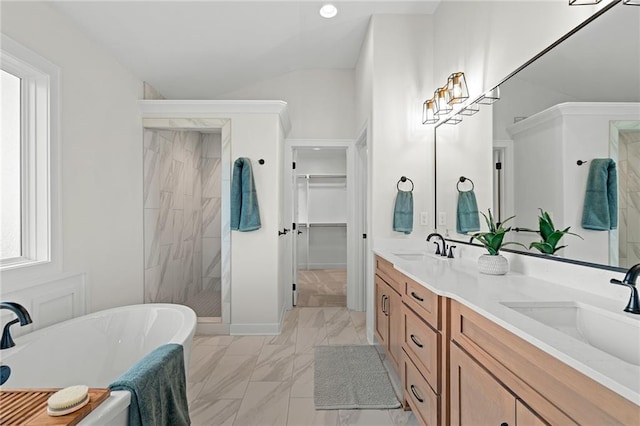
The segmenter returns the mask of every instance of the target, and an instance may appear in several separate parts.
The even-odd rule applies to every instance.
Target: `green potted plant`
[[[479,272],[492,275],[502,275],[506,274],[509,268],[508,260],[503,256],[499,254],[500,249],[507,245],[519,245],[526,248],[524,245],[516,242],[504,242],[505,236],[512,228],[505,228],[504,224],[516,216],[509,217],[500,223],[496,223],[493,217],[490,209],[488,209],[488,216],[481,212],[487,224],[489,231],[476,233],[472,235],[472,240],[476,240],[486,248],[489,253],[481,256],[478,260],[478,264]]]
[[[529,249],[535,248],[544,254],[554,255],[559,250],[567,246],[565,245],[557,246],[562,237],[567,234],[576,236],[582,239],[582,237],[577,234],[569,232],[570,227],[568,227],[563,230],[556,230],[552,220],[548,212],[544,211],[540,208],[539,225],[539,230],[537,232],[540,236],[542,240],[540,241],[531,243]]]

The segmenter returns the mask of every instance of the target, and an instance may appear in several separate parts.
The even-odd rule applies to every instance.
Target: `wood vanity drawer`
[[[440,371],[439,355],[441,350],[441,336],[411,310],[411,309],[403,305],[404,337],[403,346],[407,354],[414,362],[436,393],[440,393],[439,377]]]
[[[403,291],[404,284],[405,278],[403,274],[396,270],[393,266],[393,264],[382,258],[376,255],[376,273],[395,290],[398,294],[402,295]]]
[[[408,356],[405,354],[403,358],[404,381],[405,387],[404,392],[406,400],[414,413],[423,424],[430,425],[438,425],[440,416],[439,407],[439,397],[432,389]]]
[[[405,278],[405,290],[403,296],[403,301],[409,306],[425,320],[435,329],[440,330],[441,326],[438,313],[439,300],[439,296],[437,295],[420,284],[406,277]]]

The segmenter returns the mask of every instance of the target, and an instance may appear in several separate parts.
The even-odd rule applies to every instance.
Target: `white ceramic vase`
[[[499,254],[495,255],[483,254],[478,259],[478,269],[480,273],[492,275],[503,275],[507,273],[509,269],[509,264],[507,259],[503,256]]]

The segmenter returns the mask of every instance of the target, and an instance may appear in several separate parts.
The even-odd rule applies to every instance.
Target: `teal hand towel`
[[[128,426],[143,426],[170,425],[175,426],[190,425],[187,397],[183,346],[178,344],[167,344],[156,349],[142,359],[109,386],[109,390],[128,390],[131,394],[131,401],[129,409]]]
[[[398,191],[397,193],[394,210],[393,225],[393,231],[402,232],[406,234],[411,234],[413,227],[413,195],[411,191]]]
[[[236,230],[244,232],[260,229],[261,223],[256,189],[251,166],[251,161],[247,158],[238,158],[234,163],[232,184],[231,189],[231,216],[230,221],[232,230]]]
[[[470,232],[476,232],[480,231],[480,225],[478,209],[475,194],[473,190],[463,192],[459,191],[458,196],[457,210],[456,231],[461,234],[466,234]]]
[[[585,229],[606,231],[617,228],[618,216],[617,183],[616,163],[611,159],[595,159],[591,161],[587,180],[586,191],[584,202],[582,220],[582,227]]]

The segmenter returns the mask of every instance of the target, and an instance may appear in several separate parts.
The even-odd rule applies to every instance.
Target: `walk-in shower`
[[[174,303],[186,305],[192,308],[199,318],[221,318],[221,268],[222,250],[221,240],[222,182],[221,137],[220,131],[198,131],[174,129],[153,129],[145,128],[144,136],[144,303]]]

